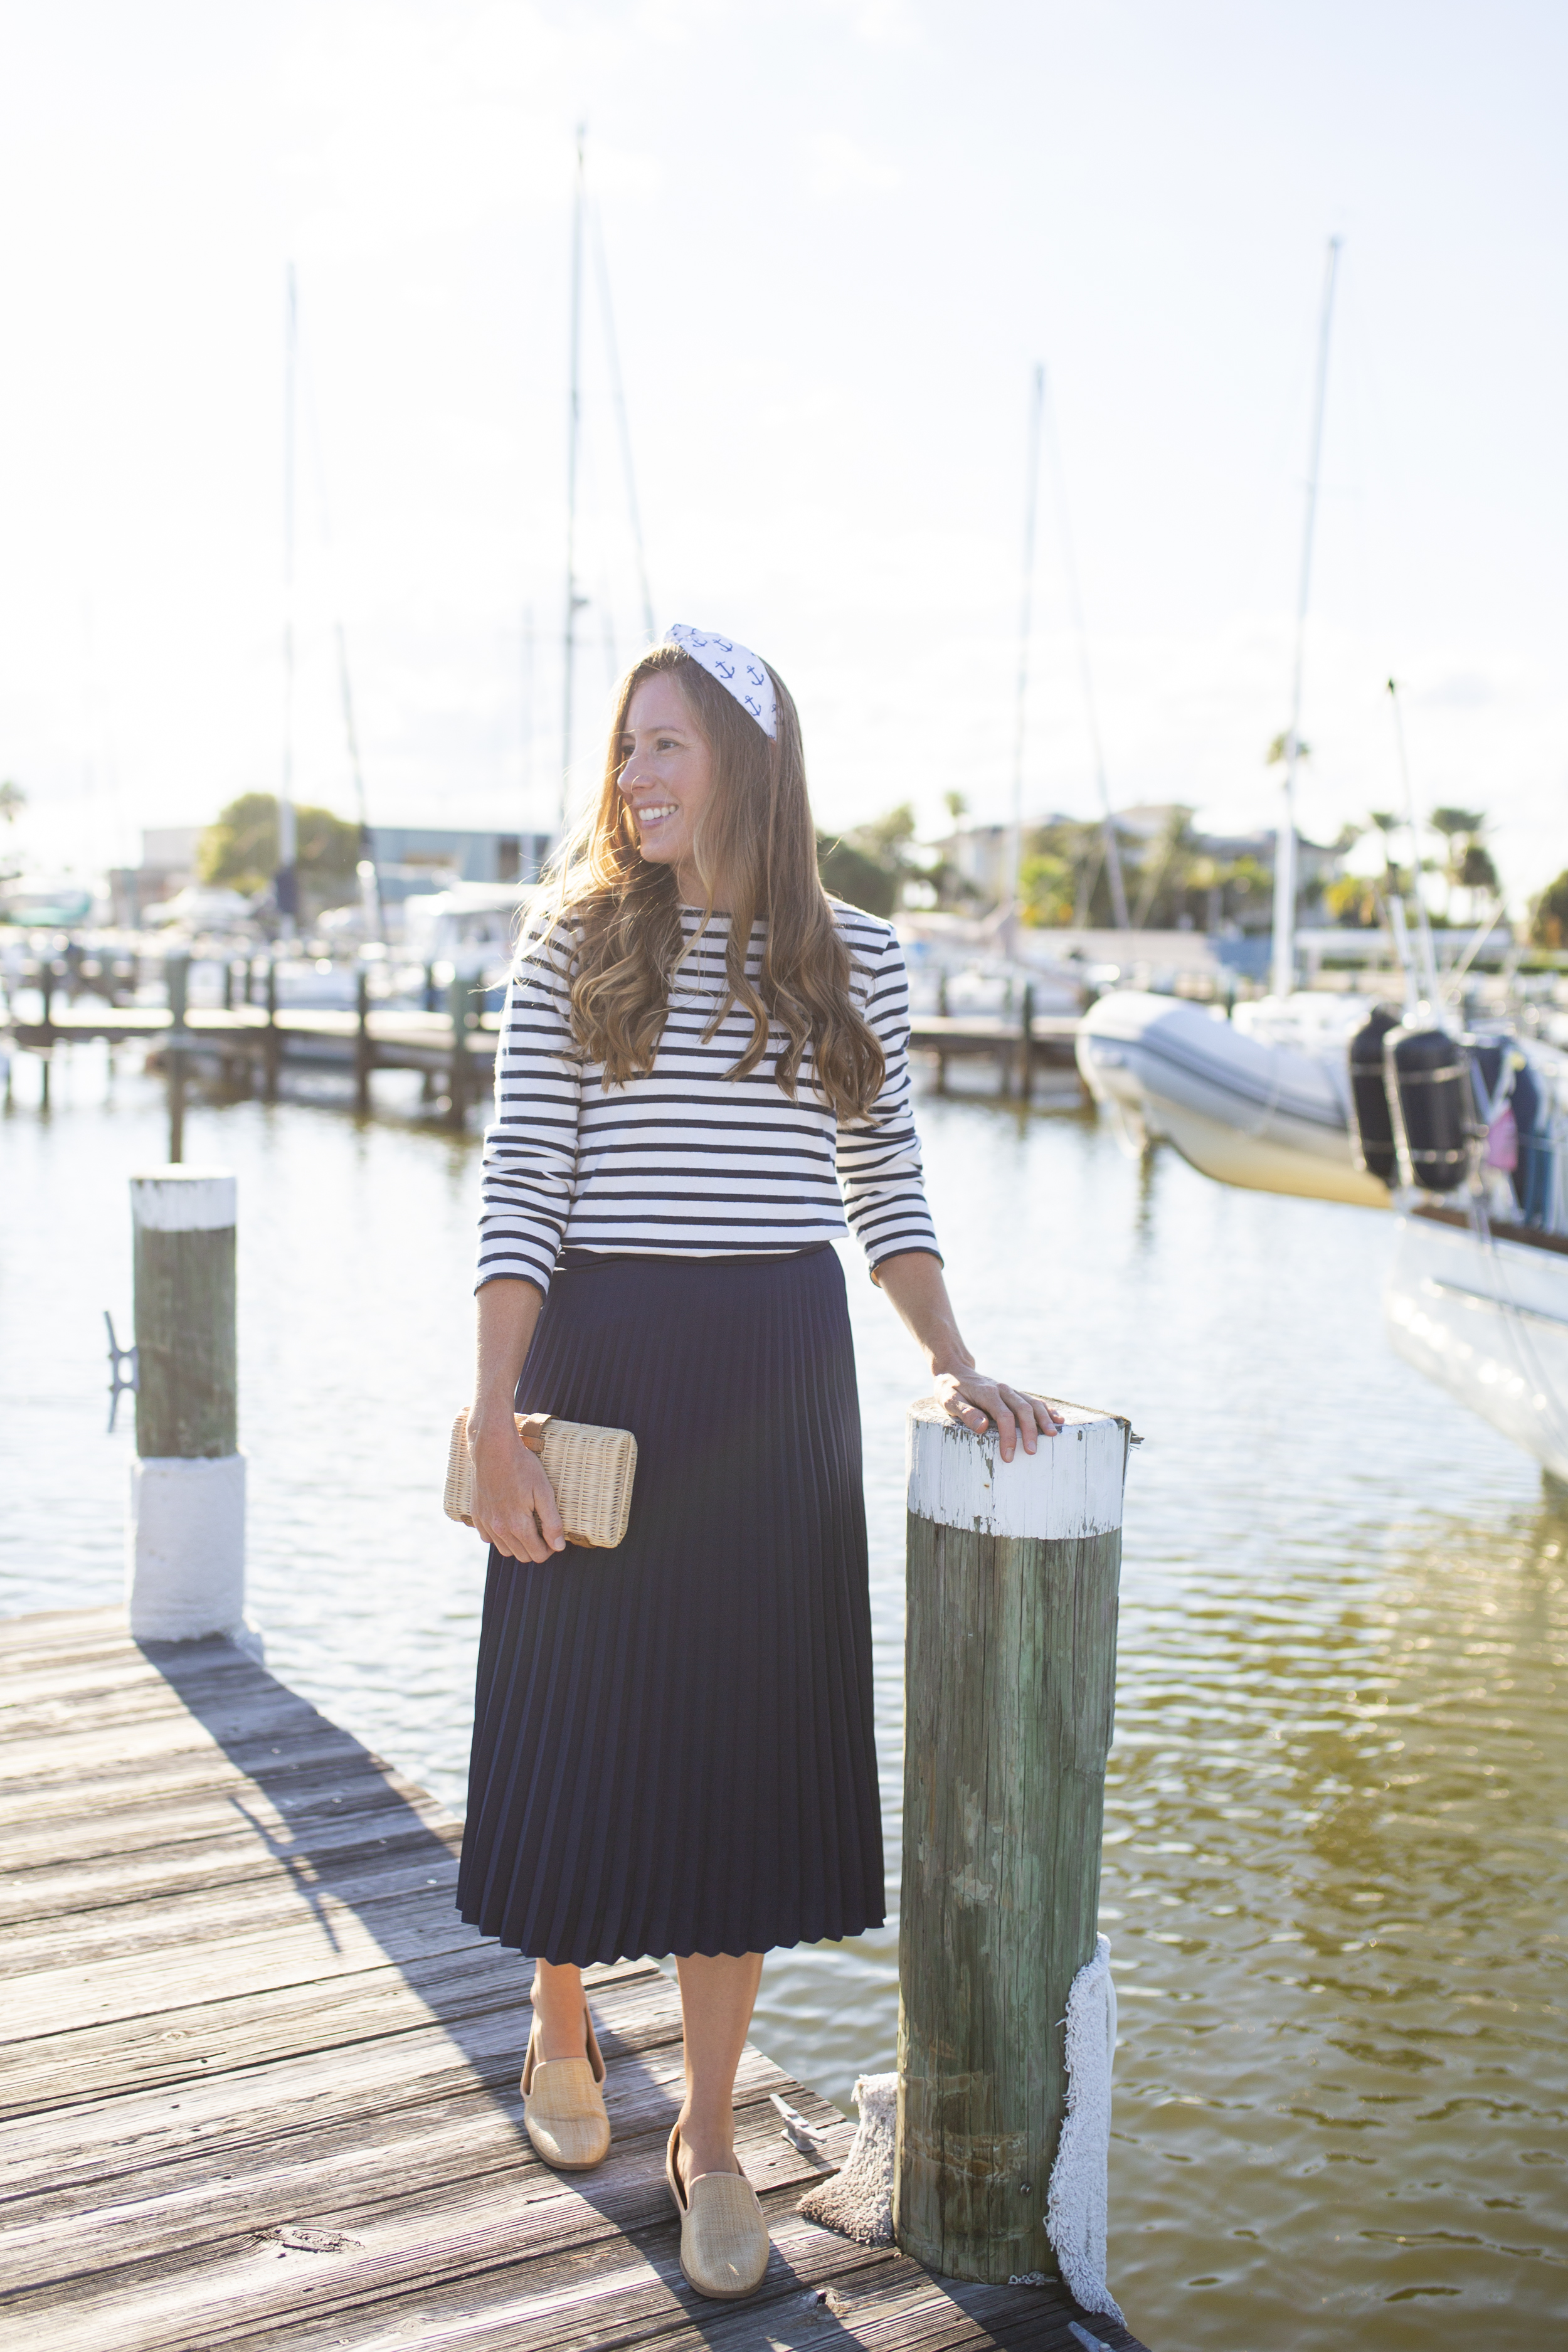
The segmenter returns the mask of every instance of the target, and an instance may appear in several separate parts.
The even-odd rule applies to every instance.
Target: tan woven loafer
[[[611,2145],[611,2130],[601,2091],[605,2071],[590,2017],[585,2007],[587,2057],[547,2062],[536,2054],[538,2022],[532,2024],[521,2084],[526,2130],[535,2150],[547,2164],[563,2171],[590,2170],[603,2161]]]
[[[671,2133],[667,2152],[667,2182],[681,2222],[679,2262],[683,2275],[698,2294],[711,2299],[734,2300],[750,2296],[761,2285],[771,2252],[767,2225],[753,2188],[742,2173],[706,2173],[697,2177],[687,2194],[680,2179],[678,2160],[679,2125]]]

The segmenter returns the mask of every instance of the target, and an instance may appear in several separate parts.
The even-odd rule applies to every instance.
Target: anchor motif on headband
[[[687,625],[676,624],[670,627],[666,641],[678,646],[729,690],[772,740],[777,739],[777,706],[772,677],[762,659],[748,648],[717,634],[701,632]],[[744,664],[746,679],[755,695],[736,682],[737,665]]]

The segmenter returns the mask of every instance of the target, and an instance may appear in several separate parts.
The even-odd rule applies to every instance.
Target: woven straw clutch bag
[[[614,1548],[623,1540],[627,1527],[637,1451],[635,1436],[629,1431],[573,1423],[541,1414],[514,1416],[522,1442],[541,1456],[570,1543],[595,1548]],[[448,1517],[472,1526],[473,1467],[468,1443],[468,1408],[458,1414],[451,1434],[443,1507]]]

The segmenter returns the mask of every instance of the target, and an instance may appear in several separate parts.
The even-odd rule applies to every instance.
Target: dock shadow
[[[267,1807],[233,1793],[233,1808],[316,1919],[330,1949],[341,1951],[332,1909],[352,1912],[450,2043],[531,2165],[517,2082],[528,2032],[531,1964],[461,1925],[454,1907],[455,1844],[421,1814],[395,1769],[227,1639],[179,1643],[138,1642],[137,1648]],[[683,2283],[673,2252],[674,2215],[648,2211],[641,2186],[593,2174],[558,2177],[638,2252],[681,2303],[689,2332],[724,2352],[775,2347],[786,2317],[802,2346],[860,2345],[856,2308],[873,2319],[875,2273],[823,2289],[800,2276],[775,2242],[766,2281],[754,2305],[707,2304]],[[995,2308],[997,2292],[930,2275],[931,2288],[1000,2352],[1081,2352],[1068,2326],[1075,2315],[1111,2348],[1134,2343],[1124,2330],[1076,2311],[1065,2299],[1020,2289]],[[645,2110],[634,2131],[649,2141],[649,2164],[662,2199],[662,2143],[679,2106],[641,2052],[596,2013],[596,2032],[617,2093],[637,2086]],[[409,1916],[428,1903],[432,1949],[410,1949]],[[517,2021],[505,2060],[498,2056],[496,2019],[504,2014]],[[342,1833],[356,1813],[365,1821],[363,1839]],[[405,1884],[399,1894],[384,1883],[393,1874]]]
[[[404,1776],[228,1640],[216,1636],[189,1643],[140,1641],[135,1647],[249,1785],[229,1794],[235,1811],[313,1917],[330,1952],[342,1950],[334,1917],[352,1913],[465,2063],[471,2081],[502,2116],[520,2150],[534,2160],[524,2131],[518,2084],[531,2021],[531,1962],[464,1927],[454,1906],[457,1841],[448,1817],[446,1835],[426,1818]],[[678,2107],[640,2050],[595,2014],[601,2047],[621,2094],[629,2089],[672,2125]],[[609,2187],[602,2204],[588,2176],[573,2176],[571,2185],[609,2218],[626,2202],[625,2182]],[[502,2017],[516,2021],[510,2036],[497,2030]],[[347,1828],[356,1818],[363,1822],[363,1836]]]

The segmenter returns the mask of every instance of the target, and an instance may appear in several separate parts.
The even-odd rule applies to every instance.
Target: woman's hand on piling
[[[541,1459],[524,1445],[510,1412],[503,1424],[469,1424],[469,1447],[474,1467],[473,1523],[477,1531],[508,1559],[542,1562],[564,1547],[565,1536],[553,1491]]]
[[[1058,1436],[1062,1423],[1046,1402],[971,1369],[936,1373],[935,1394],[949,1416],[979,1435],[994,1426],[998,1433],[1003,1462],[1011,1462],[1021,1438],[1026,1454],[1033,1454],[1040,1436]]]

